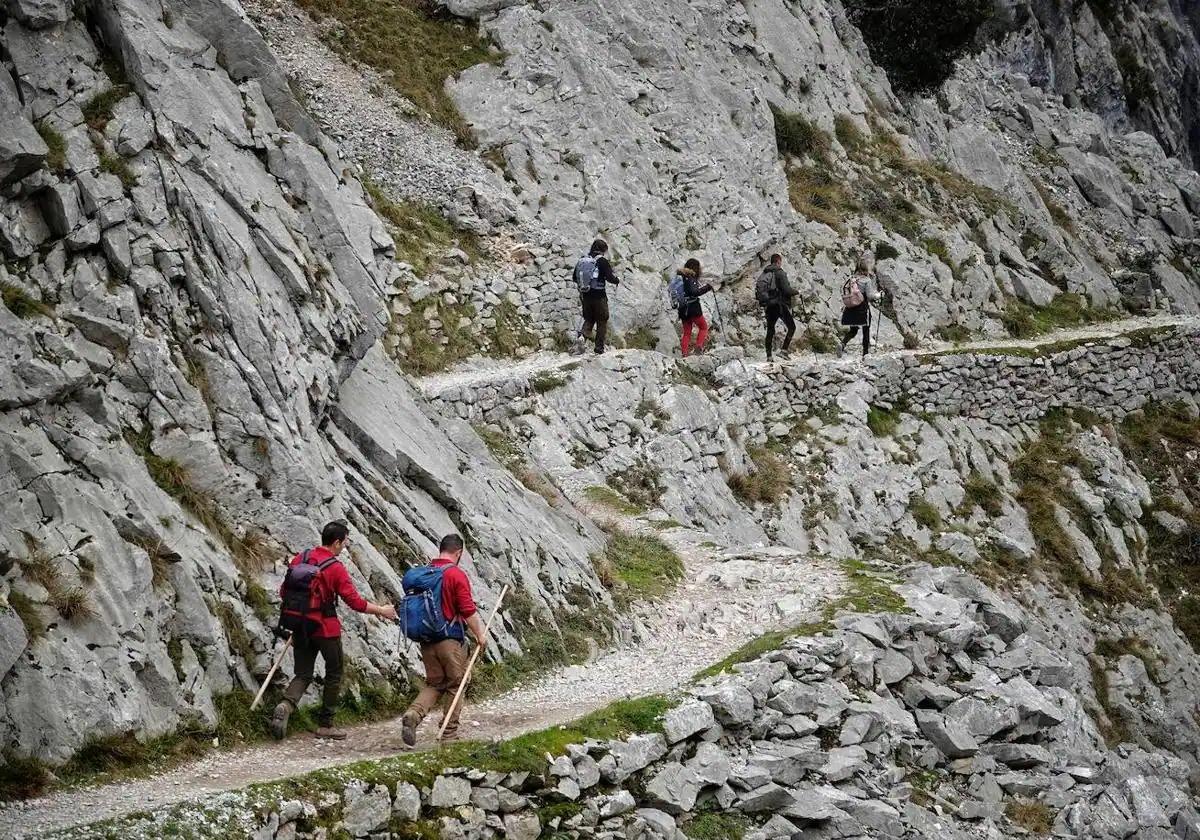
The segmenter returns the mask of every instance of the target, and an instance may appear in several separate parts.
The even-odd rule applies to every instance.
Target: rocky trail
[[[993,349],[1033,349],[1083,341],[1112,339],[1141,330],[1199,324],[1200,318],[1189,315],[1160,314],[1109,321],[1076,328],[1058,330],[1032,339],[986,339],[957,343],[931,341],[917,349],[892,348],[871,353],[871,358],[899,358],[945,352],[980,353]],[[447,372],[422,378],[418,383],[426,397],[435,397],[448,392],[510,381],[534,378],[574,368],[596,357],[589,352],[581,356],[553,352],[536,354],[516,362],[475,359]],[[765,371],[787,367],[845,367],[861,363],[858,340],[854,340],[842,358],[810,352],[794,352],[788,357],[770,362],[760,355],[747,356],[743,362],[749,368]],[[723,351],[719,332],[715,332],[709,353],[715,355]],[[883,336],[885,343],[895,339],[894,328],[889,324],[882,329],[892,332]],[[621,354],[622,350],[612,350],[612,354]]]
[[[684,577],[668,598],[634,606],[632,640],[600,653],[589,663],[559,668],[528,684],[466,708],[462,737],[481,740],[499,740],[568,721],[622,698],[671,691],[687,684],[697,672],[768,630],[799,624],[817,615],[824,604],[840,595],[844,579],[836,564],[787,549],[721,545],[710,533],[622,515],[582,498],[582,488],[563,488],[581,510],[611,527],[658,535],[678,553],[684,564]],[[399,717],[395,719],[352,727],[345,742],[329,742],[301,732],[285,740],[218,752],[147,778],[63,791],[0,809],[0,837],[33,837],[141,811],[152,810],[220,792],[364,760],[385,758],[406,750],[401,740]],[[417,749],[433,749],[439,717],[436,713],[423,725]]]

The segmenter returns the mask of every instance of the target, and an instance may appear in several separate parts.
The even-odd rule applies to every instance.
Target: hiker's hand
[[[476,637],[475,640],[476,644],[479,648],[481,653],[487,648],[487,637]]]
[[[389,620],[393,621],[397,620],[398,616],[397,611],[394,605],[389,604],[378,608],[379,610],[378,615]]]

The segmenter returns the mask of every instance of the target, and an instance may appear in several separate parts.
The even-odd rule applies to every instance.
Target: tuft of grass
[[[100,171],[117,176],[126,190],[130,190],[137,186],[138,178],[126,159],[120,156],[103,151],[100,155]]]
[[[627,348],[652,351],[657,349],[659,338],[655,330],[649,326],[642,326],[625,334],[624,339],[624,346]]]
[[[890,409],[885,409],[879,406],[871,405],[868,410],[867,423],[868,427],[876,437],[893,437],[900,423],[901,407],[894,407]]]
[[[8,597],[9,606],[14,610],[24,625],[26,633],[31,641],[45,636],[47,628],[36,603],[27,596],[17,590],[10,590]]]
[[[81,587],[76,586],[53,590],[50,594],[50,603],[64,619],[71,621],[82,620],[96,615],[95,610],[85,590]]]
[[[738,813],[718,812],[700,812],[681,825],[683,833],[694,840],[742,840],[750,824],[746,817]]]
[[[25,757],[6,751],[0,760],[0,801],[7,801],[29,799],[40,795],[50,788],[54,779],[45,764],[35,757]]]
[[[977,471],[972,471],[968,476],[964,485],[964,504],[973,508],[978,507],[991,516],[999,516],[1003,511],[1002,494],[999,487]]]
[[[67,164],[66,160],[67,144],[63,135],[47,122],[43,120],[37,124],[36,129],[48,148],[46,163],[49,169],[57,174],[63,174],[66,170]]]
[[[754,660],[769,652],[780,648],[790,639],[802,636],[814,636],[833,630],[832,619],[844,612],[860,613],[909,612],[905,600],[892,589],[894,579],[857,560],[844,560],[841,565],[847,581],[846,590],[837,598],[826,604],[818,620],[782,630],[768,632],[748,642],[722,660],[704,669],[694,676],[697,681],[731,670],[734,665]]]
[[[558,505],[559,495],[554,484],[542,473],[532,467],[519,447],[498,430],[483,426],[476,426],[475,430],[496,459],[528,489],[540,495],[551,505]]]
[[[635,410],[634,415],[639,419],[649,422],[655,430],[661,432],[665,431],[671,418],[669,414],[655,398],[641,400]]]
[[[964,343],[970,341],[972,337],[971,330],[960,324],[940,325],[934,331],[936,336],[941,340],[957,344]]]
[[[325,27],[325,40],[342,55],[372,67],[401,94],[437,123],[450,129],[464,146],[475,144],[470,130],[444,87],[447,80],[473,65],[499,62],[504,57],[487,43],[475,23],[453,17],[428,0],[298,0],[298,5],[319,21],[324,18],[333,18],[339,25]]]
[[[791,472],[787,463],[779,455],[764,447],[754,447],[747,450],[754,465],[752,472],[730,475],[726,482],[736,497],[749,504],[761,503],[774,504],[782,500],[791,488]]]
[[[394,200],[387,195],[381,186],[368,178],[363,178],[363,186],[375,210],[384,220],[395,243],[397,259],[409,263],[418,276],[424,276],[439,256],[450,248],[458,246],[474,261],[481,254],[477,238],[471,234],[457,232],[446,218],[433,207],[406,200]]]
[[[807,166],[792,166],[787,169],[789,199],[794,210],[809,219],[826,225],[840,232],[844,231],[847,219],[856,208],[856,204],[847,191],[842,181],[834,177],[827,169]]]
[[[1050,834],[1054,824],[1054,814],[1048,805],[1044,802],[1033,800],[1014,798],[1006,805],[1005,813],[1008,819],[1016,825],[1035,835],[1042,836]]]
[[[629,516],[636,516],[646,512],[645,508],[622,496],[610,487],[604,486],[592,486],[584,489],[584,496],[591,501],[608,507]]]
[[[802,158],[807,157],[827,165],[831,146],[831,140],[828,134],[814,123],[803,116],[795,113],[787,113],[771,105],[771,111],[774,118],[775,134],[778,149],[782,154]]]
[[[943,529],[943,519],[937,508],[923,498],[914,496],[909,505],[909,510],[917,524],[931,531],[937,532]]]
[[[851,155],[861,152],[868,144],[868,139],[849,115],[837,114],[834,119],[835,135],[839,143]]]
[[[661,480],[661,470],[642,458],[627,468],[607,476],[607,484],[623,497],[642,510],[647,510],[658,506],[666,489]]]
[[[1119,659],[1124,656],[1133,656],[1141,660],[1150,679],[1157,684],[1162,684],[1159,668],[1162,659],[1149,645],[1146,641],[1140,638],[1131,636],[1116,638],[1101,638],[1096,641],[1094,654],[1106,660]]]
[[[9,283],[0,283],[0,298],[5,306],[18,318],[25,319],[39,317],[54,318],[54,310],[40,299],[27,292],[20,287]]]
[[[602,583],[609,589],[619,609],[627,609],[634,601],[659,598],[671,591],[683,576],[685,570],[678,554],[659,538],[650,534],[613,531],[603,553],[592,558],[593,564]]]
[[[131,93],[131,87],[126,84],[115,84],[93,95],[82,109],[83,116],[89,127],[101,133],[112,118],[115,106],[123,99]]]
[[[569,377],[560,373],[548,372],[542,372],[533,378],[530,382],[530,386],[535,393],[542,394],[565,386],[569,381]]]

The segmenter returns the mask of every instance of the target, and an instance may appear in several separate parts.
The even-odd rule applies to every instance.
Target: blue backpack
[[[676,309],[682,308],[687,302],[686,289],[684,279],[682,275],[677,273],[669,282],[667,288],[671,306]]]
[[[456,620],[452,621],[445,618],[442,597],[444,573],[447,567],[436,567],[427,565],[410,569],[402,577],[402,586],[405,593],[398,611],[403,635],[416,642],[436,642],[450,639],[462,641],[465,637],[462,624]]]

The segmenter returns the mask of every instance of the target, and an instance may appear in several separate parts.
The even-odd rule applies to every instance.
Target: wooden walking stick
[[[483,648],[477,645],[470,658],[459,687],[443,719],[438,738],[440,742],[448,725],[461,701],[480,652]],[[498,612],[502,602],[509,588],[507,583],[503,588],[491,613],[485,625],[485,639],[490,635],[490,628]]]
[[[290,633],[286,638],[285,645],[273,664],[266,676],[258,692],[251,705],[250,710],[253,711],[258,707],[274,674],[281,664],[285,656],[292,644],[292,636]],[[278,635],[280,631],[276,630]]]

